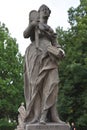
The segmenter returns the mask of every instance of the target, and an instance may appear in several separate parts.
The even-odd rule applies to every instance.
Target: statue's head
[[[24,102],[23,103],[22,101],[21,106],[24,106]]]
[[[41,5],[38,11],[41,16],[42,14],[42,17],[47,17],[47,19],[50,15],[51,11],[47,6],[43,4],[44,5]]]

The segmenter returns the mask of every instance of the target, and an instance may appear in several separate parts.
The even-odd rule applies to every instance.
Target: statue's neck
[[[42,23],[47,24],[47,21],[48,19],[41,18],[40,21]]]

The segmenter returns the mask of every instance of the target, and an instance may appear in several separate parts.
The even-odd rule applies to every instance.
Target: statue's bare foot
[[[48,111],[46,110],[44,111],[43,112],[40,119],[40,124],[46,124],[46,116]]]
[[[60,120],[59,117],[56,117],[52,119],[52,122],[58,123],[65,124],[65,122]]]
[[[45,125],[46,124],[45,120],[40,120],[40,124],[44,124]]]
[[[29,122],[29,124],[33,124],[38,122],[38,120],[39,119],[35,118],[33,120]]]

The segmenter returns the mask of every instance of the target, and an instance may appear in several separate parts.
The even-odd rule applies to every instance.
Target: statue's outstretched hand
[[[60,58],[64,58],[65,56],[65,51],[63,49],[59,48],[59,52],[60,50],[59,55]]]

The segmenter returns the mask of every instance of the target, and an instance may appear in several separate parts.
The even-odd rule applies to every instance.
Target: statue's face
[[[47,18],[47,20],[50,14],[48,9],[47,8],[43,8],[41,9],[40,10],[40,17],[45,18]]]

